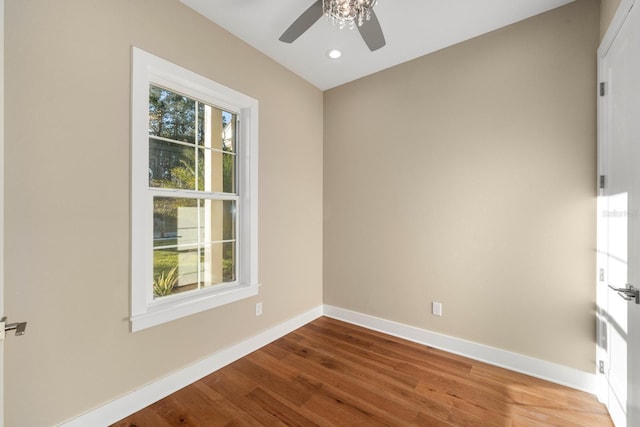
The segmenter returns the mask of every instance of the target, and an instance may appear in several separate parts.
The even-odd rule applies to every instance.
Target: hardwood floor
[[[401,426],[405,425],[438,426],[613,426],[606,410],[593,395],[499,368],[328,318],[322,317],[249,355],[115,424],[119,427],[168,426],[265,426],[280,425],[303,426]]]

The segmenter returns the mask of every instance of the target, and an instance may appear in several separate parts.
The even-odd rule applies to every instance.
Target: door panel
[[[4,16],[5,0],[0,0],[0,317],[2,317],[4,310]],[[4,342],[0,340],[0,427],[4,426],[4,378],[3,374],[4,370]]]
[[[598,260],[599,276],[597,297],[599,318],[598,358],[604,362],[599,396],[607,405],[616,427],[640,425],[638,414],[638,364],[640,360],[640,327],[639,318],[640,306],[633,301],[627,301],[608,286],[624,288],[628,283],[640,288],[640,32],[640,8],[633,8],[634,1],[624,1],[617,16],[618,22],[613,31],[619,30],[607,45],[601,46],[599,59],[600,75],[606,87],[599,104],[599,172],[606,177],[598,202]]]

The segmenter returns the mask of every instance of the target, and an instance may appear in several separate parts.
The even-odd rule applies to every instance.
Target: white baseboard
[[[117,399],[63,423],[59,426],[68,427],[105,426],[114,423],[165,397],[233,362],[268,344],[321,316],[323,307],[319,306],[244,341],[220,351],[204,359],[156,381],[133,391]]]
[[[422,344],[497,366],[594,394],[596,390],[596,375],[558,364],[468,341],[383,319],[328,305],[323,305],[323,314],[326,316]]]
[[[374,330],[477,360],[591,393],[595,392],[596,376],[576,369],[511,352],[506,351],[387,320],[324,304],[313,309],[244,341],[220,351],[202,360],[118,398],[79,416],[62,423],[60,427],[80,427],[110,425],[169,395],[266,345],[323,315]]]

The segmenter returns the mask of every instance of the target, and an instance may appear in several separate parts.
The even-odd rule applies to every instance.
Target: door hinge
[[[606,176],[604,175],[600,175],[599,178],[599,189],[605,189],[606,183]]]
[[[605,368],[604,361],[600,360],[598,365],[599,373],[604,374],[605,374]]]
[[[599,85],[599,92],[600,96],[605,96],[605,82],[600,82]]]

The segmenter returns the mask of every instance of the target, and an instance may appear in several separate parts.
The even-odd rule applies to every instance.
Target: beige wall
[[[29,320],[28,334],[5,343],[5,426],[51,425],[69,419],[322,303],[324,175],[324,302],[594,372],[594,359],[595,117],[595,51],[599,16],[597,0],[579,0],[567,6],[330,91],[324,97],[324,154],[322,93],[175,0],[64,0],[58,1],[6,0],[5,301],[10,320]],[[129,333],[129,121],[130,47],[134,45],[259,99],[260,103],[260,296],[136,333]],[[428,314],[432,299],[444,303],[444,318]],[[264,302],[264,316],[254,317],[254,303]]]
[[[558,363],[592,373],[595,369],[595,269],[596,59],[600,3],[596,0],[579,0],[571,4],[455,46],[325,92],[324,103],[324,303],[329,304]],[[430,301],[443,302],[443,318],[430,315]]]
[[[600,11],[601,15],[600,22],[600,41],[603,38],[607,30],[616,11],[620,4],[620,0],[601,0],[601,7]]]
[[[28,320],[27,335],[6,341],[5,426],[37,426],[52,425],[98,406],[226,347],[319,305],[322,297],[322,96],[321,92],[175,0],[6,0],[6,56],[5,219],[6,311],[13,321]],[[260,296],[133,334],[129,333],[129,247],[130,53],[132,44],[254,97],[260,101],[260,280]],[[256,319],[254,312],[256,301],[264,302],[264,314]]]

